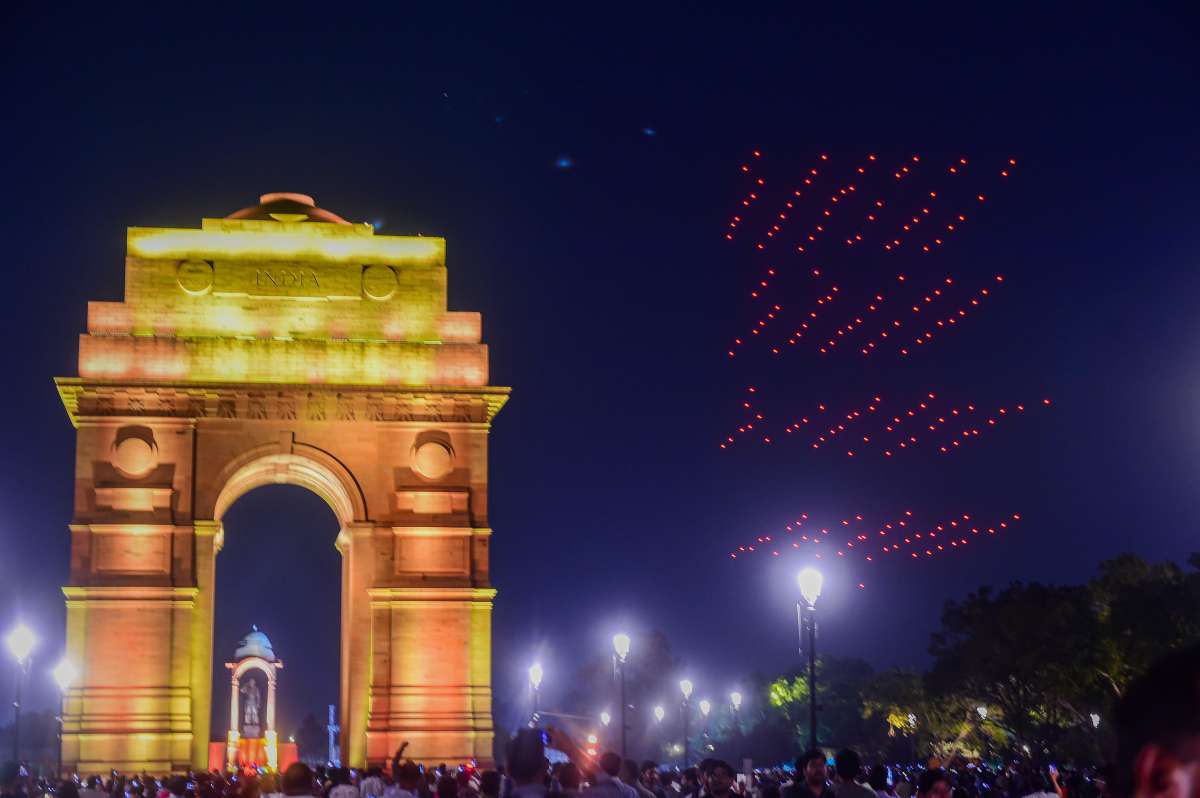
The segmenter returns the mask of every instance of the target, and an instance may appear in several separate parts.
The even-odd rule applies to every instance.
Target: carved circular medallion
[[[113,460],[113,464],[120,473],[129,478],[136,478],[144,476],[152,470],[157,463],[157,456],[153,447],[146,441],[139,437],[128,437],[117,444]]]
[[[381,301],[390,298],[395,292],[397,288],[397,281],[395,273],[391,267],[384,265],[368,265],[363,272],[363,290],[367,297]]]
[[[425,441],[414,450],[412,462],[414,470],[423,477],[433,480],[439,479],[447,475],[453,470],[454,462],[454,454],[446,444],[436,441]]]
[[[180,263],[177,270],[177,281],[182,290],[191,295],[197,296],[207,294],[213,287],[213,269],[211,264],[205,261],[195,260],[188,260]]]

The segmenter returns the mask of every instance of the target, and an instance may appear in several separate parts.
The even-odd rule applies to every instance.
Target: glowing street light
[[[72,661],[64,657],[52,670],[52,675],[62,692],[67,692],[77,679],[79,675],[79,670]]]
[[[743,697],[740,692],[734,691],[729,696],[732,707],[735,712],[739,711],[742,703]]]
[[[68,691],[78,678],[80,673],[76,665],[69,659],[64,656],[52,670],[52,675],[60,690],[60,711],[57,717],[58,742],[56,775],[61,776],[62,772],[62,755],[65,703],[66,695]]]
[[[614,650],[619,660],[623,662],[629,654],[631,643],[630,636],[622,632],[614,635],[612,639]]]
[[[809,663],[808,685],[810,696],[810,724],[809,749],[815,751],[818,747],[817,733],[816,660],[815,648],[816,640],[816,628],[815,605],[820,596],[823,583],[823,575],[814,567],[806,567],[798,573],[797,582],[806,607],[797,604],[797,617],[801,649],[804,648],[804,633],[807,626],[808,638],[808,655]]]
[[[694,689],[693,682],[689,679],[685,678],[679,681],[679,685],[683,698],[681,705],[681,711],[683,731],[683,769],[687,769],[690,751],[690,744],[688,732],[690,710],[689,701]]]
[[[623,759],[627,757],[626,735],[627,737],[625,663],[630,651],[631,640],[628,634],[618,633],[613,636],[612,640],[615,656],[615,666],[618,672],[620,693],[621,753]]]
[[[19,664],[24,667],[37,642],[35,634],[23,623],[19,623],[6,637],[5,642],[10,652]]]
[[[699,706],[702,716],[707,718],[711,711],[711,702],[706,699],[699,702]]]
[[[607,711],[602,711],[600,714],[600,720],[602,724],[606,727],[611,723],[611,714]]]
[[[1101,721],[1101,717],[1098,713],[1092,712],[1089,717],[1094,729],[1098,729]]]
[[[31,654],[37,643],[36,635],[26,626],[21,622],[9,632],[5,639],[6,645],[16,661],[18,668],[15,691],[15,699],[13,704],[14,712],[13,759],[20,763],[20,745],[22,685],[23,679],[27,674],[31,663]]]
[[[798,573],[798,582],[801,594],[810,607],[814,606],[820,596],[823,584],[823,576],[818,570],[812,567],[806,567]]]
[[[665,708],[661,705],[654,706],[653,713],[655,718],[658,723],[661,724],[665,717],[666,712]]]

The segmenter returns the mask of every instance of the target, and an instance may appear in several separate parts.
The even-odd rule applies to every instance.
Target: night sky
[[[729,559],[729,551],[806,513],[832,522],[859,512],[872,521],[908,508],[928,518],[1020,512],[1023,521],[1003,535],[925,562],[842,562],[830,568],[822,604],[822,648],[882,665],[922,665],[943,602],[983,584],[1021,580],[1084,581],[1101,559],[1130,550],[1152,559],[1181,559],[1198,548],[1197,359],[1200,184],[1197,21],[1183,7],[1057,10],[1052,5],[920,8],[750,11],[729,3],[703,12],[565,5],[520,13],[504,4],[432,14],[431,6],[185,6],[139,12],[8,4],[3,13],[4,203],[5,456],[0,459],[0,626],[21,618],[39,631],[36,704],[54,695],[40,667],[61,655],[74,435],[50,379],[72,374],[88,301],[121,299],[126,226],[188,226],[254,203],[263,191],[303,191],[350,220],[379,222],[382,232],[446,237],[451,309],[482,311],[493,384],[514,386],[491,436],[492,575],[496,586],[494,677],[501,722],[510,722],[531,657],[545,662],[544,705],[552,705],[580,661],[604,650],[616,629],[665,630],[700,692],[722,695],[740,674],[789,668],[795,660],[795,557]],[[923,283],[947,273],[970,285],[1002,273],[1006,282],[972,318],[916,356],[856,358],[853,351],[728,358],[725,350],[758,318],[748,288],[768,257],[788,275],[777,288],[790,309],[806,307],[818,296],[797,255],[767,256],[723,235],[750,183],[739,169],[757,148],[770,190],[783,189],[825,153],[833,170],[848,170],[871,152],[890,166],[919,153],[924,165],[970,158],[989,200],[950,243],[930,256],[828,249],[823,266],[850,292],[870,292],[905,272]],[[253,622],[267,631],[287,665],[280,687],[284,729],[336,696],[338,571],[333,514],[303,490],[275,486],[248,494],[226,516],[227,546],[218,562],[217,663]],[[878,392],[899,405],[929,389],[957,402],[1053,401],[945,458],[928,449],[894,461],[807,448],[807,440],[717,448],[738,422],[747,385],[759,385],[782,415],[820,401],[843,410]],[[1009,157],[1019,163],[1004,185],[991,185]],[[0,696],[11,690],[11,672],[0,668]],[[864,184],[893,189],[886,172]]]

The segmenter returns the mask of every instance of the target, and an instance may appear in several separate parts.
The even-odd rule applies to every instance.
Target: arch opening
[[[244,713],[242,702],[232,696],[234,683],[271,675],[255,658],[246,659],[233,671],[227,668],[241,639],[255,626],[268,635],[275,654],[284,664],[276,677],[262,679],[264,706],[267,694],[273,693],[273,728],[282,754],[293,741],[300,759],[323,763],[328,749],[324,729],[327,705],[340,705],[340,685],[343,667],[341,639],[344,602],[344,559],[335,544],[343,527],[332,501],[309,486],[271,482],[246,489],[221,508],[224,545],[215,559],[210,757],[229,752],[211,747],[227,736],[227,729],[243,726],[231,714],[231,706]]]
[[[247,462],[237,464],[224,483],[214,502],[213,519],[219,522],[238,498],[258,487],[274,484],[288,484],[305,488],[320,497],[333,512],[342,526],[365,518],[366,512],[361,492],[350,474],[328,456],[318,459],[319,451],[314,449],[310,455],[291,452],[279,452],[254,456]]]

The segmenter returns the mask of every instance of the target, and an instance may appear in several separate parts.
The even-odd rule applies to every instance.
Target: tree
[[[993,712],[985,710],[986,717],[979,714],[978,709],[982,702],[959,692],[945,692],[935,696],[930,694],[923,676],[913,671],[894,669],[877,673],[863,691],[863,713],[865,718],[875,721],[875,730],[885,730],[884,744],[880,745],[877,734],[875,747],[868,750],[889,758],[920,759],[925,752],[945,762],[959,756],[978,757],[1005,746],[1006,737],[998,726]]]
[[[943,613],[941,629],[932,636],[930,651],[934,658],[929,685],[935,698],[946,701],[956,693],[976,696],[1000,710],[993,720],[1019,744],[1041,747],[1054,745],[1067,729],[1084,724],[1102,692],[1099,675],[1107,660],[1101,643],[1102,627],[1087,588],[1015,583],[997,594],[986,587],[968,596],[962,603],[948,602]]]
[[[869,735],[862,711],[861,693],[873,674],[871,666],[864,661],[856,659],[843,659],[825,656],[817,659],[818,742],[824,746],[863,747]],[[775,678],[767,684],[764,703],[790,731],[796,750],[802,750],[809,745],[809,692],[806,672],[798,670]]]
[[[306,714],[300,727],[295,734],[297,745],[297,752],[300,759],[309,763],[323,763],[327,760],[328,738],[327,731],[318,721],[312,712]]]
[[[1126,554],[1102,563],[1099,576],[1089,583],[1089,590],[1103,633],[1102,662],[1099,674],[1111,698],[1119,698],[1131,678],[1142,672],[1167,650],[1184,647],[1200,640],[1200,554],[1193,554],[1189,561],[1192,570],[1186,572],[1174,563],[1150,564],[1134,555]]]

